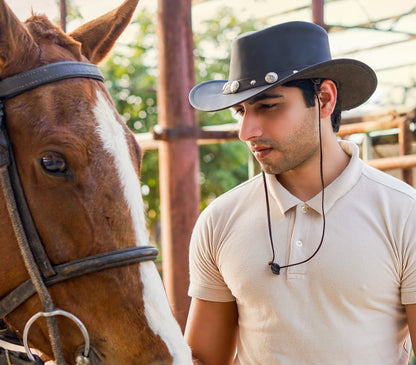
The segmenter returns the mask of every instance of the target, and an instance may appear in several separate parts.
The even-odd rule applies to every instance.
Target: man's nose
[[[240,121],[239,139],[242,141],[247,142],[260,137],[263,135],[263,130],[259,120],[252,112],[246,111],[245,114]]]

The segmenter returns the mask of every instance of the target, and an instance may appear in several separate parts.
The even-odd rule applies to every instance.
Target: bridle
[[[24,72],[0,81],[0,174],[1,186],[20,251],[30,276],[30,278],[0,300],[0,319],[13,311],[37,292],[44,308],[43,315],[47,317],[48,330],[55,359],[58,365],[65,364],[59,337],[59,333],[54,316],[57,311],[46,288],[47,287],[78,276],[111,268],[149,260],[155,260],[159,251],[152,246],[144,246],[127,248],[95,255],[58,265],[53,265],[50,261],[37,231],[27,204],[17,169],[11,145],[6,130],[6,118],[4,106],[4,101],[39,86],[68,78],[85,78],[103,81],[103,77],[97,66],[88,63],[67,61],[50,64]],[[27,354],[29,362],[24,358],[20,364],[34,363],[38,364],[40,359],[33,356],[29,350]],[[81,363],[88,363],[88,351],[84,347],[84,352],[80,355]],[[4,353],[21,358],[21,354],[13,354],[12,350],[5,349]],[[78,319],[69,313],[74,320]],[[2,340],[1,346],[6,349]],[[65,310],[58,313],[62,315]],[[14,363],[19,364],[15,358]]]
[[[21,284],[0,300],[0,318],[4,317],[16,309],[34,294],[38,294],[44,309],[29,320],[30,324],[40,316],[46,317],[52,349],[57,365],[65,364],[55,317],[57,315],[65,315],[74,321],[83,330],[81,321],[71,314],[54,307],[52,300],[47,287],[82,275],[120,266],[156,259],[159,250],[152,246],[132,247],[99,254],[57,265],[51,263],[36,228],[26,201],[6,129],[5,101],[27,91],[42,85],[70,78],[85,78],[97,80],[102,82],[104,79],[98,67],[92,64],[81,62],[64,61],[42,66],[13,76],[0,81],[0,177],[1,187],[21,254],[24,260],[30,279]],[[13,356],[13,364],[44,364],[40,358],[31,354],[25,342],[23,346],[10,343],[0,336],[0,365],[4,356],[5,365],[11,363],[9,358]],[[77,364],[89,364],[89,343],[78,357]],[[89,342],[88,333],[83,332],[84,338]],[[27,335],[28,328],[24,328]]]

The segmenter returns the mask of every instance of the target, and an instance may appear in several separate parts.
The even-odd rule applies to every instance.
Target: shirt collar
[[[339,141],[341,147],[347,154],[351,156],[350,162],[340,175],[329,185],[324,189],[325,212],[329,211],[335,203],[338,200],[350,191],[357,182],[361,174],[363,163],[359,157],[359,150],[357,145],[351,142],[345,141]],[[321,192],[306,202],[303,202],[292,194],[282,186],[273,174],[266,174],[266,179],[269,192],[271,197],[277,204],[282,214],[298,204],[306,203],[310,207],[322,215],[322,207]]]

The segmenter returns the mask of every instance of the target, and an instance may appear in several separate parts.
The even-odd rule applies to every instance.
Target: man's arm
[[[238,314],[237,307],[235,302],[212,302],[193,298],[191,304],[188,316],[185,332],[185,339],[191,348],[194,359],[194,364],[213,365],[227,365],[232,364],[235,354],[237,337],[238,319]]]
[[[412,342],[412,346],[415,351],[416,349],[416,304],[405,305],[406,310],[407,320],[410,334]]]

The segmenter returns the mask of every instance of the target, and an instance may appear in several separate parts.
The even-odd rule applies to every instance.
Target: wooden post
[[[188,254],[189,241],[194,224],[199,213],[200,190],[198,181],[199,171],[198,145],[192,132],[196,127],[196,114],[189,104],[188,99],[188,94],[194,82],[193,42],[191,24],[191,0],[158,0],[158,32],[159,72],[157,97],[158,101],[158,125],[167,137],[159,142],[159,152],[160,178],[163,278],[168,298],[175,316],[182,328],[184,328],[189,307],[189,300],[187,293],[189,283]]]
[[[66,31],[66,25],[67,11],[67,7],[66,0],[60,0],[60,24],[61,28],[65,33]]]
[[[411,140],[410,121],[411,123],[410,117],[406,117],[399,122],[399,136],[400,156],[403,156],[411,154]],[[412,168],[402,168],[402,180],[409,184],[409,185],[413,185],[413,175]]]
[[[324,0],[312,0],[312,20],[315,24],[319,25],[325,29],[327,28],[324,21]]]

